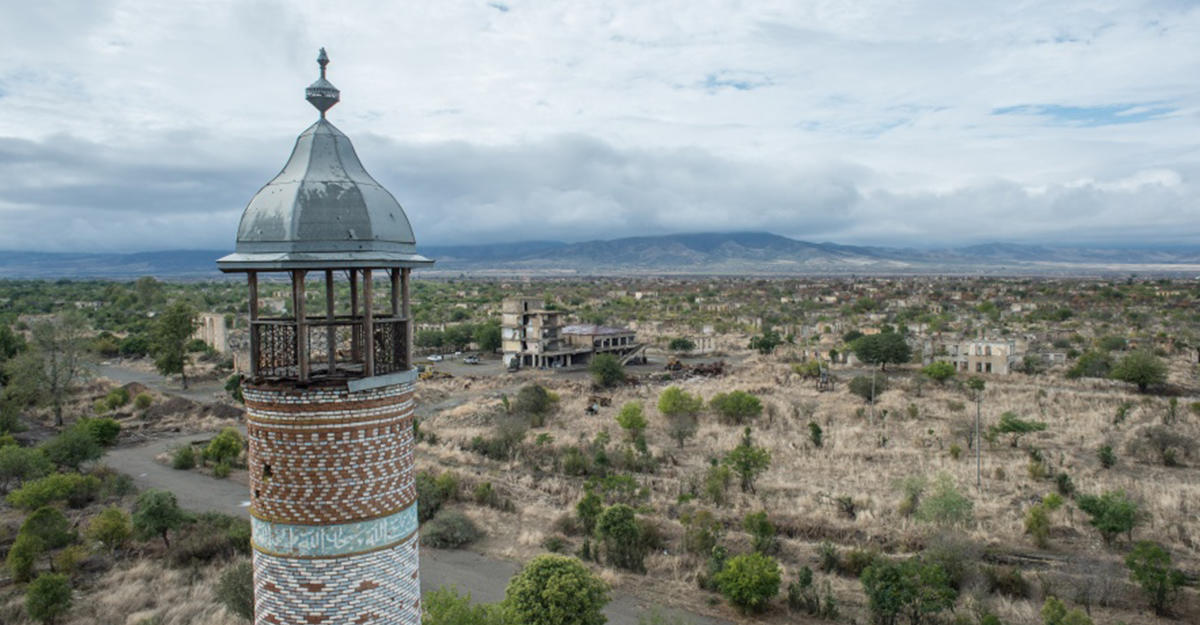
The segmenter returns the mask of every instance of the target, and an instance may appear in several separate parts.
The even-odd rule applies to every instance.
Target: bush
[[[89,552],[84,546],[76,544],[67,546],[54,554],[52,561],[53,569],[56,572],[65,574],[69,576],[74,576],[79,570],[81,566],[88,558]]]
[[[68,612],[72,604],[72,590],[67,576],[60,574],[44,573],[32,582],[27,590],[25,601],[26,609],[31,619],[43,623],[52,623],[60,616]]]
[[[419,471],[415,478],[415,486],[417,493],[419,522],[424,523],[433,518],[445,501],[445,496],[437,486],[435,476],[428,471]]]
[[[765,610],[770,600],[778,594],[781,580],[779,565],[773,558],[757,553],[751,553],[733,557],[727,561],[724,568],[716,575],[714,580],[717,586],[729,602],[744,613],[759,613]]]
[[[244,445],[243,437],[237,429],[232,427],[226,427],[215,437],[209,442],[204,451],[204,457],[218,464],[224,463],[229,464],[236,460],[242,453]]]
[[[1000,434],[1011,434],[1012,436],[1010,443],[1011,447],[1017,447],[1021,436],[1028,433],[1042,431],[1046,429],[1047,425],[1043,422],[1022,419],[1012,412],[1006,412],[1002,414],[998,423],[989,427],[989,434],[993,437]]]
[[[502,605],[513,621],[525,625],[603,625],[607,620],[602,611],[609,600],[608,586],[594,575],[575,558],[559,555],[548,554],[538,556],[529,561],[509,582]]]
[[[18,533],[31,535],[37,537],[44,549],[56,549],[61,548],[76,540],[77,534],[71,527],[71,523],[62,512],[55,508],[46,506],[39,508],[25,519]]]
[[[760,400],[752,394],[740,390],[736,390],[729,393],[719,393],[710,400],[710,406],[727,421],[736,424],[743,424],[748,420],[759,416],[762,411],[762,405]]]
[[[1086,377],[1101,378],[1108,377],[1112,366],[1112,360],[1108,353],[1100,351],[1089,351],[1078,358],[1075,364],[1066,372],[1066,377],[1074,379],[1075,378]]]
[[[926,366],[921,370],[922,374],[939,383],[942,383],[951,378],[956,374],[956,370],[953,364],[943,361],[937,361]]]
[[[1151,352],[1143,350],[1139,350],[1125,355],[1111,370],[1111,378],[1135,384],[1140,392],[1144,392],[1151,386],[1160,386],[1166,383],[1167,375],[1167,368],[1165,363]]]
[[[671,339],[668,345],[668,350],[676,352],[689,352],[695,349],[695,343],[690,339],[682,337]]]
[[[667,416],[674,416],[683,415],[694,416],[700,412],[703,406],[703,401],[701,397],[687,392],[676,386],[669,386],[658,396],[657,407],[660,413]]]
[[[151,396],[146,393],[140,393],[134,397],[134,407],[139,410],[144,410],[150,407],[153,401]]]
[[[1103,468],[1112,468],[1116,463],[1117,459],[1112,447],[1109,445],[1104,445],[1098,449],[1097,454],[1099,460]]]
[[[436,548],[453,549],[475,541],[482,537],[483,533],[469,517],[456,510],[443,509],[433,518],[425,524],[421,531],[420,540],[422,545]]]
[[[421,616],[421,625],[505,625],[506,621],[501,606],[494,604],[483,604],[473,605],[470,594],[459,595],[454,586],[440,588],[423,593],[421,604],[423,612]]]
[[[596,385],[606,388],[612,387],[625,382],[626,376],[623,365],[614,355],[606,353],[596,354],[589,365],[589,370]]]
[[[1112,539],[1124,532],[1131,538],[1132,531],[1137,523],[1138,519],[1138,507],[1136,503],[1129,499],[1123,491],[1108,491],[1099,496],[1091,495],[1078,496],[1077,503],[1080,509],[1091,516],[1090,522],[1101,534],[1106,544],[1111,545]]]
[[[997,566],[984,568],[985,583],[989,593],[1000,594],[1015,598],[1026,598],[1030,596],[1031,590],[1029,583],[1025,580],[1020,570],[1014,567]]]
[[[869,602],[869,607],[878,623],[895,623],[900,614],[909,614],[914,623],[924,617],[931,617],[953,606],[957,598],[957,592],[950,583],[946,572],[940,565],[922,562],[917,557],[901,562],[880,561],[866,569],[861,576],[861,581]]]
[[[702,555],[711,553],[714,547],[718,545],[725,530],[723,525],[709,510],[700,509],[696,510],[687,510],[681,514],[680,521],[683,526],[683,550],[688,553]]]
[[[77,426],[69,429],[41,444],[40,448],[51,462],[61,467],[77,470],[81,464],[98,459],[103,455],[103,449],[87,428]]]
[[[227,478],[231,472],[231,468],[228,462],[223,461],[216,464],[213,468],[213,474],[215,478],[222,479]]]
[[[838,554],[837,547],[832,543],[828,541],[824,541],[818,546],[819,568],[826,573],[831,573],[838,570],[840,566],[840,560]]]
[[[751,546],[755,551],[764,555],[771,555],[777,552],[779,548],[779,543],[776,533],[776,528],[769,520],[765,511],[747,514],[743,521],[743,529],[752,536]]]
[[[810,421],[808,424],[810,441],[815,448],[821,448],[823,445],[823,431],[820,425],[814,421]]]
[[[724,463],[739,475],[742,492],[754,492],[754,484],[758,477],[769,468],[771,459],[769,452],[764,448],[755,446],[752,441],[750,427],[745,427],[743,437],[739,445],[725,455]]]
[[[43,552],[45,548],[40,538],[31,534],[18,533],[6,557],[6,565],[12,578],[18,582],[26,582],[33,578],[37,559]]]
[[[1167,614],[1170,601],[1187,580],[1183,573],[1173,568],[1170,553],[1160,545],[1151,541],[1139,541],[1127,556],[1125,562],[1132,580],[1140,586],[1149,599],[1152,607],[1157,615],[1161,616]]]
[[[888,380],[886,376],[880,375],[868,376],[864,375],[854,377],[848,386],[849,391],[853,394],[858,396],[866,402],[871,403],[888,388]]]
[[[172,565],[178,567],[194,566],[215,560],[250,554],[250,523],[244,519],[215,512],[201,513],[193,522],[181,525],[176,542],[169,555],[169,560]]]
[[[70,505],[77,508],[85,506],[94,499],[101,486],[101,481],[94,476],[74,473],[65,474],[57,473],[35,480],[27,482],[20,488],[10,493],[6,498],[9,504],[22,509],[33,510],[57,501],[65,501]]]
[[[513,406],[514,413],[520,416],[528,418],[531,427],[544,427],[546,417],[551,413],[556,402],[552,394],[539,384],[527,384],[519,390]]]
[[[253,568],[250,562],[246,560],[241,560],[229,566],[223,571],[214,593],[217,600],[227,608],[230,612],[247,620],[253,620],[254,612],[254,595]]]
[[[844,574],[854,577],[860,577],[865,570],[881,559],[879,553],[872,549],[852,549],[846,553],[845,557],[838,562],[838,570]]]
[[[86,534],[88,538],[105,546],[110,552],[118,549],[124,545],[132,535],[132,527],[129,515],[119,507],[114,506],[106,509],[92,519],[88,526]]]
[[[53,470],[53,465],[40,449],[21,447],[14,445],[0,446],[0,493],[7,492],[13,484],[27,481],[45,476]]]
[[[180,470],[189,470],[195,467],[196,461],[196,455],[193,448],[190,444],[185,443],[179,447],[173,452],[171,463],[173,469]]]
[[[923,498],[917,510],[917,519],[945,526],[952,525],[963,525],[969,523],[973,518],[973,502],[958,491],[950,475],[946,473],[939,473],[933,482],[931,492]]]
[[[604,509],[596,520],[595,537],[602,543],[607,562],[614,566],[641,573],[645,573],[644,560],[647,550],[641,526],[637,521],[633,508],[624,504],[617,504]]]
[[[115,444],[119,435],[121,428],[120,424],[110,418],[95,418],[91,419],[82,419],[76,424],[75,428],[81,428],[87,432],[98,444],[104,447],[109,447]]]

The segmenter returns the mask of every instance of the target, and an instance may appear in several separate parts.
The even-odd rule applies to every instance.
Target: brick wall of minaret
[[[288,384],[251,386],[245,389],[255,580],[255,622],[261,625],[345,623],[415,625],[420,623],[416,498],[413,470],[413,381],[353,392],[344,385],[315,385],[307,389]]]

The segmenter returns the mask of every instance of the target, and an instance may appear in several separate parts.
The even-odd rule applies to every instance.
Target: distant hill
[[[826,242],[813,243],[762,232],[729,232],[636,237],[573,243],[538,241],[462,246],[420,246],[420,252],[438,262],[426,275],[511,275],[515,274],[570,275],[629,274],[650,275],[988,274],[995,275],[1044,275],[1136,273],[1200,274],[1200,246],[1127,248],[1030,245],[995,243],[931,250],[905,248],[849,246]],[[214,261],[227,252],[216,250],[190,250],[116,254],[0,252],[0,278],[107,278],[126,279],[146,275],[177,279],[209,279],[219,276]]]

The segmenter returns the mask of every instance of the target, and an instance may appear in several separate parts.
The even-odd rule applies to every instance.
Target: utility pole
[[[875,375],[876,375],[874,370],[872,370],[871,385],[870,419],[873,426],[875,423],[875,387],[876,381]]]
[[[985,387],[985,381],[980,377],[976,376],[971,378],[967,381],[967,386],[974,391],[977,408],[975,427],[974,439],[976,455],[977,473],[977,489],[981,489],[981,448],[982,444],[980,428],[981,426],[981,409],[982,393]]]

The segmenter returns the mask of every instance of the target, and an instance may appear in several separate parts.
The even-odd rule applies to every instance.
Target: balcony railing
[[[302,324],[291,318],[259,319],[251,322],[251,360],[253,377],[299,380],[353,378],[386,374],[409,369],[411,365],[409,346],[409,320],[398,317],[381,317],[372,319],[372,334],[370,346],[363,345],[366,321],[363,317],[336,317],[332,319],[309,317]]]

